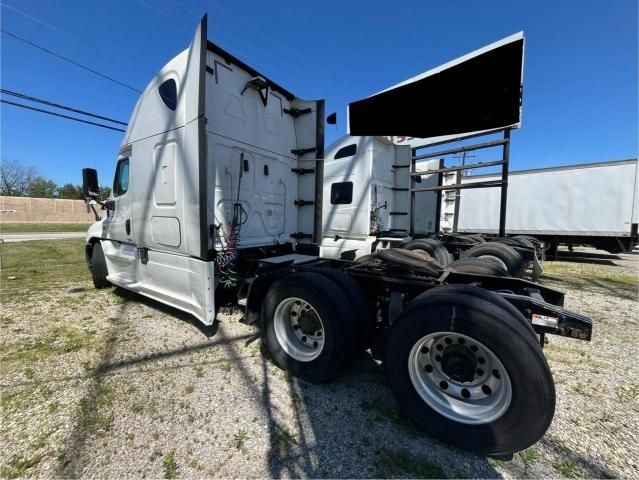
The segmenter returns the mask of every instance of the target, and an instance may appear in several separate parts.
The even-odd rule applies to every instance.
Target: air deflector
[[[520,121],[524,44],[523,31],[408,80],[372,96],[349,104],[349,134],[363,136],[409,136],[422,138],[471,132],[511,126],[517,129]]]

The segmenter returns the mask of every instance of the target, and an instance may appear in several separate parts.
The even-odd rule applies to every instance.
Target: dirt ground
[[[82,261],[82,241],[67,240],[56,242],[29,242],[2,245],[2,305],[0,340],[0,376],[2,423],[0,430],[0,477],[200,478],[205,477],[417,477],[422,478],[639,477],[639,353],[636,340],[639,306],[637,299],[637,257],[582,250],[547,265],[541,282],[567,292],[567,307],[592,316],[595,325],[592,343],[552,337],[546,350],[556,383],[557,407],[553,424],[541,442],[505,461],[489,459],[443,445],[415,429],[401,414],[385,381],[382,367],[367,354],[362,354],[347,371],[329,385],[307,385],[273,366],[263,355],[257,330],[239,322],[239,313],[222,312],[213,328],[202,328],[189,316],[139,296],[118,290],[94,290]]]

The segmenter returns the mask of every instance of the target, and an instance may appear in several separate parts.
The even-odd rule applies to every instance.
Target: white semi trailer
[[[384,350],[384,366],[392,391],[409,418],[430,434],[459,447],[490,455],[509,455],[536,442],[548,428],[556,406],[553,379],[541,348],[546,333],[587,340],[591,339],[592,320],[563,308],[564,294],[522,279],[456,272],[440,268],[402,249],[386,249],[387,256],[365,263],[319,257],[323,203],[344,205],[363,194],[356,180],[324,196],[323,101],[303,101],[207,40],[205,16],[189,48],[176,56],[151,80],[135,107],[116,161],[112,198],[102,204],[108,214],[87,231],[86,258],[96,287],[120,286],[190,313],[207,326],[213,323],[220,293],[232,294],[245,310],[245,321],[259,326],[269,355],[278,366],[309,382],[327,381],[342,369],[357,350],[376,344]],[[355,135],[394,135],[403,133],[425,137],[502,127],[518,122],[524,37],[519,36],[349,106],[349,127]],[[95,169],[83,170],[84,192],[92,207],[97,203],[98,180]],[[432,106],[437,122],[405,122],[413,104]],[[360,169],[360,162],[347,161],[346,168]]]
[[[509,179],[508,207],[506,219],[506,230],[509,235],[526,235],[542,240],[554,251],[558,244],[587,244],[612,253],[631,252],[638,240],[639,208],[639,189],[637,167],[637,159],[545,168],[510,172]],[[463,233],[497,234],[499,196],[497,191],[490,189],[468,189],[461,191],[458,210],[457,231]],[[468,184],[495,179],[497,175],[462,176],[462,183]]]

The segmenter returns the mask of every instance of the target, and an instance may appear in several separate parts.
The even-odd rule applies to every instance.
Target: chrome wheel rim
[[[482,424],[489,423],[501,417],[509,407],[512,399],[512,388],[509,376],[501,361],[489,348],[472,338],[455,332],[437,332],[425,336],[415,343],[409,355],[408,365],[411,382],[419,395],[433,410],[445,417],[460,423],[471,424]]]
[[[284,351],[294,359],[303,362],[309,362],[317,358],[323,350],[325,339],[324,327],[320,316],[311,304],[300,298],[291,297],[281,301],[276,308],[274,315],[274,329],[277,340]]]
[[[479,258],[486,259],[501,266],[504,270],[508,271],[508,268],[505,262],[501,259],[495,256],[491,255],[483,255],[477,258]]]

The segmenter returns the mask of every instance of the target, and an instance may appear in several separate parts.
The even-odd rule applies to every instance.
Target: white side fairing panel
[[[113,284],[134,291],[190,313],[206,324],[212,324],[215,314],[213,294],[215,283],[213,262],[205,260],[209,247],[206,232],[203,237],[201,225],[206,223],[206,193],[202,188],[201,173],[205,168],[205,143],[200,141],[204,136],[204,56],[207,46],[205,17],[198,28],[190,47],[171,60],[148,85],[137,103],[128,126],[119,157],[129,159],[128,191],[121,197],[115,197],[116,209],[102,224],[102,244],[109,274],[107,278]],[[129,226],[123,234],[119,225],[128,222]]]

